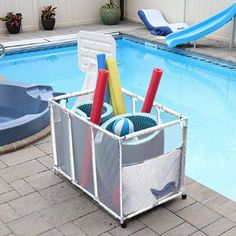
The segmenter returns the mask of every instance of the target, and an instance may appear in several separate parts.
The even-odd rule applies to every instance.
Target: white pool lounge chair
[[[140,9],[138,12],[138,14],[140,18],[145,25],[151,32],[152,34],[157,35],[165,36],[171,33],[175,32],[188,28],[188,25],[185,23],[173,23],[169,24],[165,19],[161,12],[159,10],[155,9]]]

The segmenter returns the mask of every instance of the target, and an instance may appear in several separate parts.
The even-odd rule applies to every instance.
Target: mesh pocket
[[[123,167],[123,202],[124,214],[128,215],[132,213],[146,208],[158,203],[162,199],[172,195],[178,192],[180,187],[181,160],[182,155],[182,151],[179,149],[173,152],[157,157],[158,158],[153,158],[138,164]]]

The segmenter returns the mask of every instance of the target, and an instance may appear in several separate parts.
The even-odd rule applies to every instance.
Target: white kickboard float
[[[94,32],[80,31],[77,36],[78,52],[78,66],[80,70],[86,74],[84,82],[81,90],[88,90],[95,89],[97,77],[97,54],[101,53],[106,54],[106,57],[111,57],[116,59],[116,41],[112,36]],[[91,94],[82,98],[84,99],[78,98],[73,107],[74,109],[78,103],[86,100],[88,101],[92,100]]]
[[[78,65],[80,70],[85,73],[88,72],[88,67],[90,63],[97,64],[96,56],[100,53],[105,53],[107,57],[111,57],[115,59],[116,59],[116,43],[114,38],[110,35],[106,35],[99,33],[83,31],[78,32],[78,46],[79,44],[78,53]]]

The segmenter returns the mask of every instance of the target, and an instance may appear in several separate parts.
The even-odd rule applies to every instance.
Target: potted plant
[[[117,3],[113,0],[109,0],[107,3],[100,8],[100,17],[103,24],[107,25],[111,25],[118,24],[119,22],[121,13],[120,8]]]
[[[50,6],[43,7],[41,17],[41,21],[42,25],[45,30],[53,30],[55,25],[55,14],[56,16],[55,9],[56,11],[57,7],[52,7],[52,5],[48,5]]]
[[[9,32],[9,33],[14,34],[19,33],[20,31],[22,18],[22,14],[21,13],[17,13],[15,14],[12,12],[8,12],[6,16],[4,17],[0,17],[0,20],[4,22],[6,22],[6,26]]]

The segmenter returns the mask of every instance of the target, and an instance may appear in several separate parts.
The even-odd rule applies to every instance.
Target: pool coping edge
[[[0,146],[0,155],[16,151],[17,150],[23,148],[40,140],[44,138],[50,134],[51,132],[51,130],[50,125],[39,132],[34,134],[35,135],[30,136],[26,138],[10,144],[5,144],[7,145]]]
[[[231,69],[236,69],[236,63],[233,61],[223,59],[216,56],[209,55],[198,52],[191,51],[191,47],[189,48],[179,47],[173,48],[169,48],[165,45],[164,41],[157,38],[153,39],[145,38],[145,35],[141,36],[133,34],[128,31],[116,31],[118,32],[107,33],[112,35],[116,38],[124,38],[131,41],[145,45],[145,43],[150,44],[150,46],[154,48],[159,49],[188,57],[203,61]],[[53,39],[47,38],[42,42],[37,41],[42,38],[35,38],[35,43],[31,40],[29,40],[29,44],[25,43],[26,39],[21,41],[25,42],[21,45],[18,41],[17,45],[12,44],[6,47],[6,55],[10,55],[37,51],[64,47],[75,46],[77,43],[77,34],[72,37],[68,39],[70,35],[62,35],[65,37],[60,37],[60,39]]]

